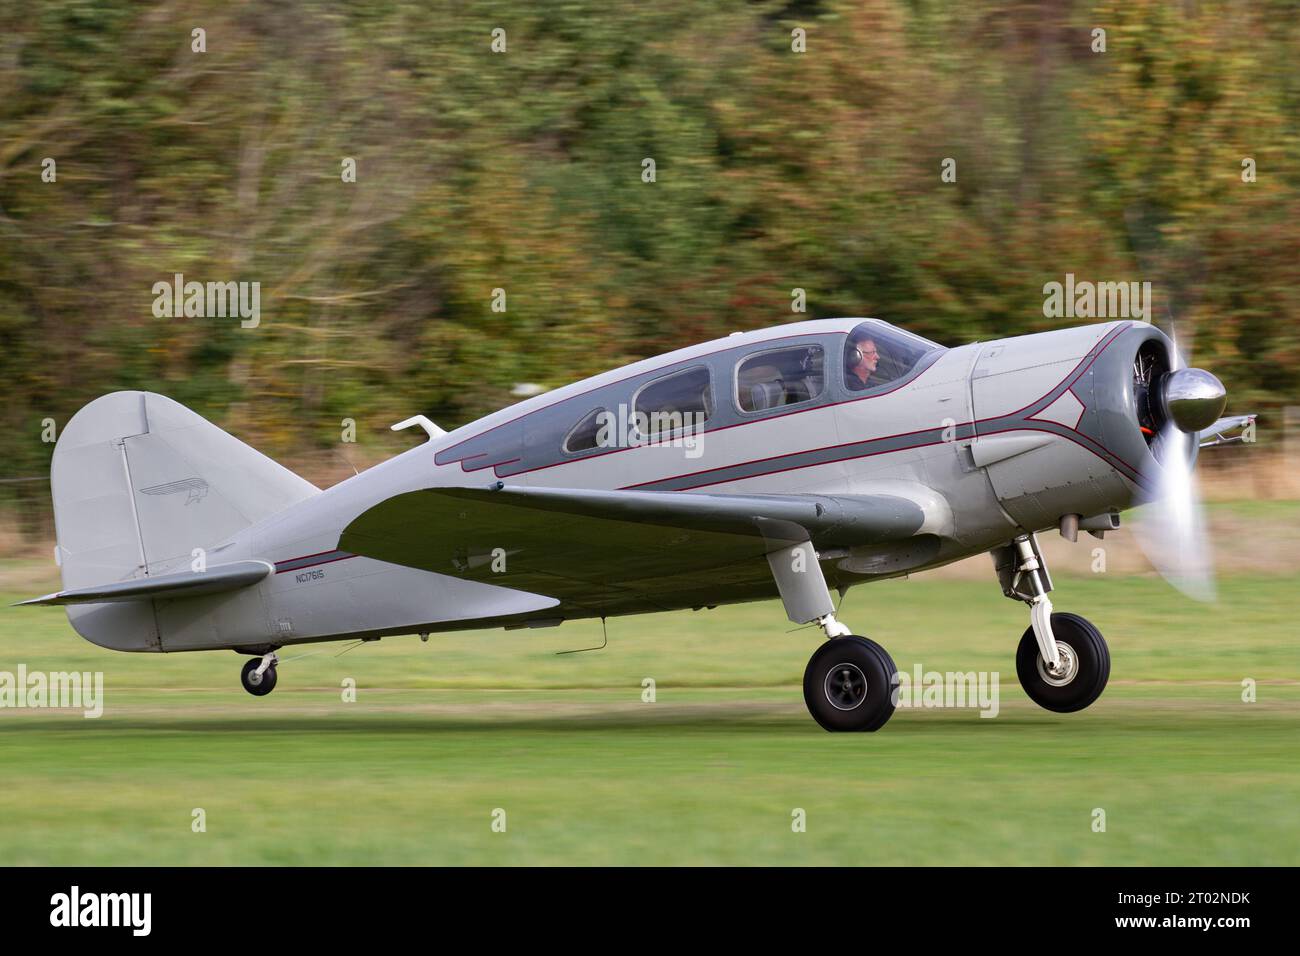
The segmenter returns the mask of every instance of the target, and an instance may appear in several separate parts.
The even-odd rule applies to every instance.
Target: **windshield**
[[[942,347],[935,343],[879,321],[867,321],[853,328],[846,341],[844,356],[844,375],[846,385],[850,391],[867,391],[901,378],[913,369],[923,356]]]

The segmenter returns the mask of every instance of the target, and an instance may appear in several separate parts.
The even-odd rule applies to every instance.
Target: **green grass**
[[[985,720],[974,710],[903,710],[877,735],[830,735],[815,726],[805,712],[798,684],[819,632],[793,632],[776,603],[613,620],[604,651],[558,657],[555,651],[600,643],[600,624],[585,622],[547,630],[386,639],[336,656],[343,644],[287,649],[276,692],[258,700],[238,688],[236,654],[125,655],[99,650],[76,637],[58,609],[6,608],[0,612],[0,670],[103,670],[106,713],[96,721],[65,712],[0,710],[0,864],[880,863],[905,864],[1295,864],[1300,857],[1300,654],[1296,621],[1300,578],[1239,577],[1222,580],[1219,606],[1188,605],[1159,580],[1121,577],[1057,578],[1056,604],[1092,617],[1110,640],[1113,683],[1096,705],[1079,715],[1055,715],[1032,706],[1015,681],[1013,655],[1028,614],[1002,597],[990,573],[988,582],[910,580],[856,588],[842,610],[847,622],[885,644],[901,669],[1000,671],[1001,714]],[[1258,702],[1241,702],[1241,680],[1258,680]],[[350,676],[358,685],[357,702],[343,703],[340,683]],[[490,831],[493,809],[506,809],[508,832]],[[191,810],[206,810],[207,833],[191,832]],[[657,702],[641,703],[641,680],[657,682]],[[807,812],[807,833],[791,832],[791,811]],[[1091,831],[1094,807],[1107,813],[1106,833]]]

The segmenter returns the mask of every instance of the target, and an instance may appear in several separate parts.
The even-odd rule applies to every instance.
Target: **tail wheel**
[[[812,656],[805,671],[803,686],[806,705],[816,722],[828,731],[875,731],[885,724],[894,713],[898,683],[897,669],[887,652],[875,642],[860,636],[852,635],[829,640],[822,644]]]
[[[1042,657],[1032,628],[1026,630],[1020,642],[1016,657],[1017,676],[1025,692],[1038,705],[1053,712],[1068,713],[1084,709],[1097,700],[1105,688],[1110,673],[1110,657],[1107,643],[1094,625],[1083,617],[1068,613],[1053,613],[1050,618],[1062,665],[1054,672]]]
[[[258,657],[250,660],[243,666],[241,673],[241,682],[245,690],[256,696],[264,696],[268,694],[275,688],[277,680],[277,674],[275,665],[270,666],[260,675],[255,674],[263,659]]]

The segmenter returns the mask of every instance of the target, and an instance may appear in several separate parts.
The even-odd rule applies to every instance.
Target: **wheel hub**
[[[1079,668],[1078,656],[1070,645],[1058,639],[1056,643],[1060,661],[1057,667],[1051,666],[1039,656],[1037,662],[1038,671],[1042,680],[1051,686],[1060,687],[1070,684],[1078,674]]]
[[[829,703],[838,710],[847,711],[857,708],[867,699],[867,680],[861,669],[854,664],[846,662],[834,665],[827,673],[824,683],[825,694]]]

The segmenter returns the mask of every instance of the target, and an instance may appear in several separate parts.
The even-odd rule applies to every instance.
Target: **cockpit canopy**
[[[800,323],[738,341],[732,337],[694,347],[676,355],[576,385],[566,394],[437,451],[437,463],[468,462],[467,470],[493,469],[498,479],[639,445],[686,447],[697,458],[701,434],[888,393],[916,377],[940,356],[943,346],[875,319]],[[858,323],[846,333],[847,321]]]
[[[843,362],[845,386],[852,392],[866,392],[905,376],[927,354],[942,347],[937,344],[878,320],[871,320],[859,324],[850,332],[845,342]]]

